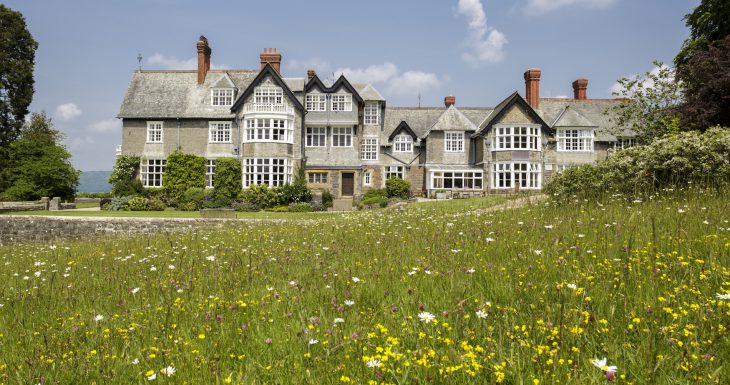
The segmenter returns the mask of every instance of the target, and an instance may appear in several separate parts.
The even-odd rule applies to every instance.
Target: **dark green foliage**
[[[397,177],[390,177],[386,182],[386,188],[388,197],[391,198],[395,197],[403,199],[408,199],[410,196],[410,191],[411,187],[409,182]]]
[[[289,207],[288,206],[278,205],[280,206],[275,206],[263,209],[265,210],[263,211],[272,212],[287,212],[289,211]]]
[[[690,37],[685,40],[680,51],[674,59],[676,67],[681,70],[684,66],[688,64],[697,51],[706,50],[708,46],[714,42],[721,40],[730,35],[730,3],[726,0],[702,0],[700,4],[690,13],[685,16],[686,25],[690,30]]]
[[[388,197],[388,193],[387,189],[383,188],[384,189],[370,189],[365,192],[364,196],[364,200],[366,200],[374,198],[379,198],[375,200],[376,203],[380,197]]]
[[[153,197],[149,197],[151,198],[147,198],[147,210],[150,211],[163,211],[165,210],[167,206],[163,200],[159,198]]]
[[[8,149],[9,159],[7,168],[0,170],[4,175],[8,187],[2,194],[2,199],[17,200],[36,200],[43,196],[52,197],[56,196],[66,199],[72,199],[81,173],[70,164],[71,155],[60,143],[63,138],[62,134],[53,128],[51,120],[43,113],[38,114],[33,113],[29,123],[25,125],[18,139],[11,143]]]
[[[220,158],[215,160],[215,168],[213,197],[215,201],[224,206],[230,205],[241,191],[242,182],[241,179],[242,170],[240,161],[234,158]]]
[[[139,179],[134,178],[127,180],[122,180],[117,182],[113,185],[111,194],[115,197],[124,196],[141,195],[145,195],[145,189]]]
[[[321,203],[319,202],[311,202],[310,205],[313,211],[317,212],[326,211],[327,208]]]
[[[133,197],[127,196],[115,196],[107,206],[105,206],[105,209],[111,211],[123,211],[128,209],[128,201]]]
[[[311,203],[298,202],[300,203],[290,203],[288,207],[288,211],[291,212],[310,212],[314,210],[310,204]]]
[[[274,188],[270,188],[266,185],[255,185],[251,186],[247,189],[244,189],[239,196],[237,200],[251,203],[263,208],[268,208],[280,205],[282,201],[279,189]]]
[[[681,133],[675,136],[658,139],[648,145],[621,150],[606,160],[595,164],[572,168],[553,176],[543,190],[560,200],[576,199],[592,199],[608,194],[617,194],[630,198],[636,197],[643,198],[663,189],[685,187],[691,185],[701,187],[715,187],[730,183],[730,130],[716,126],[704,133],[693,131]]]
[[[235,202],[232,204],[232,208],[236,211],[241,212],[257,212],[261,210],[261,207],[253,203],[249,202]]]
[[[324,190],[322,193],[322,205],[326,208],[334,207],[333,206],[333,197],[329,190]]]
[[[305,171],[303,167],[300,166],[292,184],[287,184],[281,187],[282,203],[288,203],[309,202],[312,198],[312,194],[307,184]]]
[[[388,206],[388,199],[383,197],[384,198],[380,198],[379,202],[379,206],[382,208],[384,208]]]
[[[28,30],[23,15],[0,4],[0,192],[10,186],[12,174],[2,171],[10,168],[10,152],[9,145],[19,137],[23,128],[29,105],[31,104],[34,91],[34,80],[33,76],[35,52],[38,45]],[[32,188],[33,181],[25,181],[15,187],[14,191],[10,195],[33,195],[28,188]]]
[[[165,169],[163,176],[163,190],[169,202],[179,202],[187,189],[192,188],[204,188],[205,184],[206,158],[192,154],[188,154],[177,151],[171,154],[167,157]]]
[[[179,201],[179,208],[186,211],[193,211],[198,210],[202,208],[206,197],[204,188],[197,187],[193,187],[187,189],[182,195]]]
[[[76,194],[77,199],[78,198],[109,198],[113,197],[111,192],[82,192]]]
[[[147,198],[146,198],[142,196],[134,196],[127,201],[127,208],[131,211],[147,211],[148,209],[148,205]]]

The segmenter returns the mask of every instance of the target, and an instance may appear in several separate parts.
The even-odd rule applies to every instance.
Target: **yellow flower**
[[[198,335],[198,339],[205,339],[206,335],[205,337],[205,334],[202,334],[202,333]]]
[[[226,378],[225,377],[224,381],[226,384],[230,384],[232,381],[232,380],[230,376]]]

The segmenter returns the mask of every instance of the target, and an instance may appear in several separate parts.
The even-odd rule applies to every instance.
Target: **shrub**
[[[317,212],[326,211],[327,208],[320,202],[311,202],[310,205],[312,209],[312,211]]]
[[[120,181],[114,184],[112,188],[112,196],[117,197],[127,196],[142,195],[146,192],[140,180],[136,178],[132,178],[134,179]]]
[[[271,189],[266,185],[260,184],[262,185],[253,185],[248,188],[243,190],[239,196],[239,201],[244,201],[252,203],[263,208],[269,208],[280,204],[281,200],[280,194],[280,190],[276,188]]]
[[[310,204],[311,203],[298,202],[300,203],[293,203],[289,204],[288,209],[289,212],[310,212],[314,210]]]
[[[395,197],[404,199],[408,199],[410,196],[410,192],[411,186],[409,182],[397,177],[391,177],[386,181],[386,185],[387,195],[390,198]]]
[[[232,207],[235,211],[240,212],[257,212],[261,210],[260,206],[250,202],[233,202]]]
[[[387,207],[389,202],[388,199],[383,197],[384,198],[380,198],[379,202],[379,206],[382,208],[383,208]]]
[[[281,206],[275,206],[263,209],[266,211],[269,212],[288,212],[289,210],[288,206],[284,206],[280,205]]]
[[[114,167],[108,181],[112,186],[112,195],[117,197],[142,194],[144,191],[140,180],[136,178],[141,160],[140,156],[132,155],[121,155],[116,158]]]
[[[333,207],[333,197],[329,190],[324,190],[322,193],[322,205],[326,208]]]
[[[121,196],[117,197],[114,197],[108,205],[107,209],[110,211],[124,211],[128,209],[127,203],[131,197],[129,196]]]
[[[312,194],[307,184],[305,171],[303,167],[299,167],[298,172],[294,179],[293,183],[284,185],[281,189],[282,197],[282,203],[288,203],[309,202],[312,198]]]
[[[614,155],[603,161],[593,164],[570,168],[554,176],[546,185],[544,191],[558,200],[596,198],[605,194],[618,194],[628,198],[637,197],[645,197],[663,189],[672,188],[679,188],[691,185],[703,187],[717,187],[730,182],[730,130],[716,127],[703,134],[695,131],[681,133],[675,136],[658,139],[647,145],[617,151]]]
[[[146,198],[142,196],[134,196],[127,201],[127,208],[132,211],[147,211],[148,209],[148,203],[147,198]]]
[[[388,199],[384,197],[378,196],[372,196],[370,197],[364,198],[361,203],[364,205],[374,205],[379,204],[380,200],[383,198]]]
[[[112,198],[101,198],[99,203],[100,207],[102,210],[106,210],[105,206],[111,204],[112,200]]]
[[[364,197],[365,200],[372,198],[388,197],[388,191],[385,189],[369,189],[369,190],[365,192]]]
[[[167,157],[165,169],[163,176],[163,190],[168,200],[172,202],[182,202],[182,198],[185,192],[190,188],[198,188],[203,189],[205,185],[206,159],[196,155],[184,153],[177,151],[171,154]]]
[[[187,188],[180,199],[179,204],[180,208],[186,211],[193,211],[198,210],[203,207],[204,202],[205,198],[205,189],[197,187]]]
[[[214,187],[212,195],[215,201],[220,207],[230,205],[232,201],[236,198],[241,191],[242,182],[241,177],[242,170],[240,161],[234,158],[220,158],[215,160],[215,173],[213,183]]]
[[[112,196],[111,192],[80,192],[76,194],[77,199],[78,198],[111,198]]]

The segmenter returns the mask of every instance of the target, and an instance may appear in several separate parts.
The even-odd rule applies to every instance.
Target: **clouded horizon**
[[[571,81],[584,77],[589,79],[588,96],[592,98],[610,98],[617,79],[652,70],[654,59],[670,64],[688,33],[682,20],[700,1],[558,0],[465,0],[402,2],[379,0],[352,3],[333,0],[312,2],[290,1],[275,2],[140,0],[108,3],[88,0],[53,1],[49,0],[8,0],[5,5],[24,14],[30,31],[39,43],[35,69],[36,91],[31,111],[47,111],[57,128],[63,132],[75,166],[84,171],[112,169],[116,144],[121,143],[121,121],[116,117],[133,71],[138,68],[137,55],[142,54],[142,69],[196,69],[196,42],[199,35],[206,35],[212,48],[212,67],[223,69],[258,69],[260,51],[265,47],[276,47],[282,54],[282,72],[285,77],[305,77],[307,68],[314,68],[323,79],[345,74],[352,83],[371,83],[393,106],[442,106],[444,95],[455,94],[458,106],[492,107],[515,90],[524,93],[523,71],[534,66],[542,69],[541,97],[566,97],[572,95]]]

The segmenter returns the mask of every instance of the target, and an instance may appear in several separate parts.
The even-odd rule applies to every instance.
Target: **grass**
[[[53,216],[92,217],[111,217],[115,218],[120,217],[145,218],[200,218],[200,211],[107,211],[28,211],[8,213],[0,213],[0,215],[30,215]],[[305,219],[317,219],[323,216],[335,216],[342,213],[332,212],[315,212],[311,213],[283,212],[237,212],[237,218],[242,219],[290,219],[294,220]]]
[[[542,203],[508,211],[481,211],[499,200],[457,201],[413,205],[404,210],[385,210],[326,216],[307,223],[243,224],[231,230],[42,245],[0,246],[0,383],[149,383],[148,376],[165,383],[303,384],[471,384],[605,384],[607,373],[591,364],[592,359],[606,357],[609,365],[617,365],[617,384],[726,384],[730,378],[729,300],[721,299],[730,289],[730,191],[677,193],[643,202]],[[169,377],[163,369],[175,368]]]

